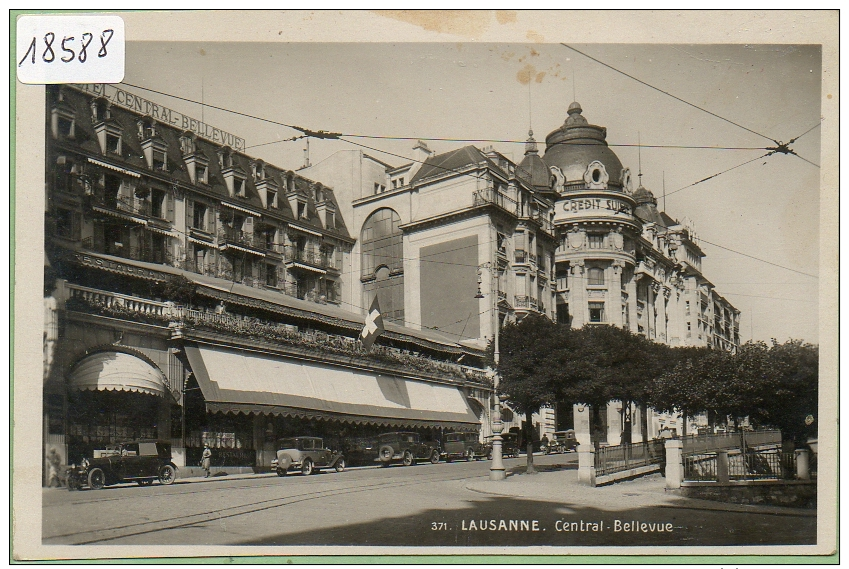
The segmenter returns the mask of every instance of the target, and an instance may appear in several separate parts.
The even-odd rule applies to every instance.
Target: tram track
[[[456,481],[476,477],[469,472],[459,473],[454,476],[445,477],[443,473],[429,473],[411,474],[403,479],[384,479],[377,481],[367,481],[352,487],[321,489],[256,501],[177,516],[128,524],[116,527],[94,529],[76,532],[72,532],[45,537],[42,543],[49,544],[90,545],[159,532],[186,528],[200,524],[247,515],[309,501],[365,492],[388,490],[436,482]],[[243,485],[194,490],[187,493],[180,493],[181,496],[235,490],[260,490],[271,487],[280,487],[280,481],[275,484]],[[296,486],[290,484],[289,488],[293,489],[325,483],[325,481],[308,479]],[[119,497],[96,500],[100,502],[120,500]],[[173,492],[160,497],[174,497]],[[91,500],[74,503],[91,504]]]

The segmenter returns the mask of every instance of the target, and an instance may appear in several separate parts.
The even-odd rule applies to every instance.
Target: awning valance
[[[479,420],[458,387],[408,379],[361,370],[345,368],[222,347],[187,343],[185,351],[206,402],[208,410],[213,411],[307,417],[356,423],[421,426],[478,425]]]
[[[124,352],[99,352],[88,356],[75,366],[69,377],[69,386],[74,389],[81,390],[89,390],[126,391],[144,393],[165,397],[168,392],[166,388],[166,381],[163,373],[141,358]]]

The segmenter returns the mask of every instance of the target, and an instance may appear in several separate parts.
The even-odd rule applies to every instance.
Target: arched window
[[[361,235],[361,260],[363,287],[363,295],[362,306],[367,309],[371,304],[372,299],[377,295],[382,314],[386,318],[397,323],[404,323],[404,297],[403,252],[403,234],[399,227],[401,219],[393,209],[381,208],[372,213],[363,224]]]
[[[604,270],[600,268],[588,268],[588,285],[605,285],[604,276]]]

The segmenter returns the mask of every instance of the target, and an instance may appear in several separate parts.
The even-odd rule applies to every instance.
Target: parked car
[[[562,431],[557,431],[553,433],[553,437],[549,442],[547,453],[545,454],[570,452],[576,450],[578,443],[575,433],[573,429]]]
[[[378,456],[378,451],[379,445],[376,437],[361,437],[359,438],[346,438],[341,441],[341,448],[344,455],[349,466],[364,466],[374,464],[375,460]]]
[[[490,451],[490,446],[479,441],[480,434],[475,431],[469,431],[467,432],[458,432],[446,434],[443,439],[443,447],[442,454],[448,462],[456,458],[463,458],[468,461],[484,458],[488,456]]]
[[[338,472],[344,471],[346,465],[345,458],[341,453],[325,448],[323,438],[303,436],[280,439],[278,443],[277,458],[272,460],[271,465],[277,475],[283,477],[290,471],[299,471],[304,475],[310,475],[325,468],[333,468]]]
[[[378,457],[374,460],[383,466],[387,466],[394,462],[400,462],[407,467],[418,461],[430,460],[434,464],[439,462],[441,451],[438,443],[431,441],[422,441],[418,433],[410,432],[393,432],[381,434],[378,438]]]
[[[502,458],[515,458],[519,456],[519,451],[517,441],[517,435],[514,433],[501,433],[502,443]],[[485,443],[487,447],[487,458],[491,460],[492,458],[492,436],[485,437]]]
[[[95,450],[92,459],[84,458],[80,465],[75,465],[69,468],[67,474],[69,491],[79,489],[85,486],[97,490],[109,485],[127,482],[135,482],[142,486],[150,485],[157,479],[164,485],[171,485],[177,478],[177,467],[172,461],[170,443],[156,440],[137,440],[108,446],[105,450]]]

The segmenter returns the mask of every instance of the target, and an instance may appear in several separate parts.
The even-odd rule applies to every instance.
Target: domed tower
[[[632,194],[632,183],[629,169],[623,167],[619,159],[606,143],[606,128],[590,124],[583,115],[581,105],[574,101],[568,108],[568,117],[564,124],[546,137],[546,149],[543,159],[550,172],[549,185],[555,201],[555,224],[559,245],[556,256],[557,302],[558,321],[579,327],[587,323],[609,324],[632,329],[631,314],[634,310],[633,276],[635,264],[635,243],[641,232],[641,221],[634,213],[636,203]]]
[[[553,201],[557,200],[557,194],[554,192],[550,183],[550,172],[543,159],[539,156],[537,143],[533,136],[533,130],[529,130],[529,137],[525,144],[525,156],[516,168],[516,173],[518,177],[530,184],[537,193]]]

